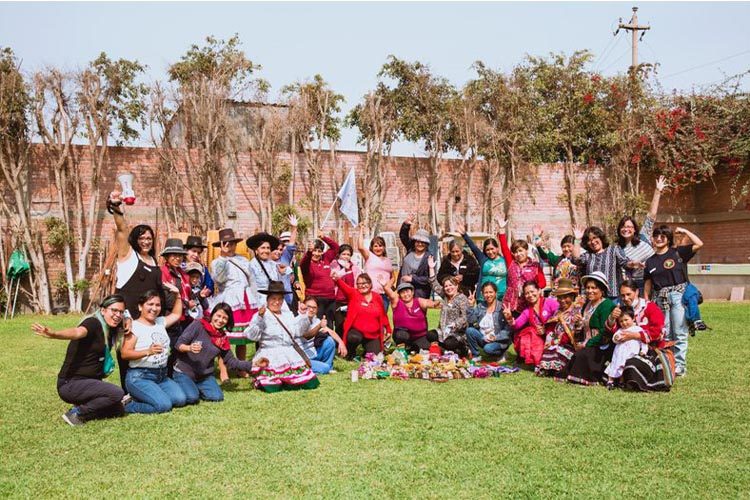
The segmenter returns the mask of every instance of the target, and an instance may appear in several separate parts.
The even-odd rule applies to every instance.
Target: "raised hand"
[[[291,214],[288,217],[288,221],[290,226],[293,228],[298,226],[298,219],[295,215]]]
[[[681,227],[677,227],[674,229],[674,233],[675,235],[680,234],[686,234],[686,229],[685,229]]]
[[[204,286],[202,290],[200,292],[200,296],[204,298],[208,297],[210,295],[211,291],[210,289]]]
[[[657,180],[656,185],[656,189],[660,192],[662,192],[665,188],[669,187],[665,176],[661,175]]]
[[[306,314],[308,309],[306,304],[303,302],[299,302],[298,305],[298,314],[300,315],[302,315]]]
[[[47,338],[54,338],[52,334],[52,330],[48,327],[37,323],[33,323],[31,327],[32,331],[37,335]]]
[[[122,202],[122,194],[119,190],[115,190],[110,193],[109,197],[109,201],[113,204],[118,204]]]
[[[408,225],[412,225],[414,221],[414,215],[412,214],[408,214],[404,221],[404,223]]]
[[[326,329],[327,327],[327,319],[325,315],[324,314],[320,322],[321,327],[320,325],[321,330]],[[311,315],[310,317],[312,317]]]
[[[512,312],[510,308],[507,304],[503,304],[502,307],[502,311],[506,321],[511,321],[512,319]]]
[[[180,291],[179,290],[176,286],[172,284],[167,282],[163,282],[163,288],[172,293],[177,294],[179,295]]]
[[[583,237],[584,233],[584,229],[578,226],[574,226],[573,229],[574,237],[580,241]]]
[[[464,223],[456,223],[455,228],[456,226],[456,231],[458,231],[461,235],[466,234],[466,224]]]
[[[496,223],[499,229],[498,233],[499,232],[502,232],[506,227],[508,224],[508,220],[505,220],[507,219],[501,217],[496,219]]]
[[[261,317],[263,317],[266,312],[266,306],[261,306],[258,310],[257,314]]]
[[[434,257],[430,254],[429,256],[428,254],[428,266],[433,269],[435,268],[436,264]]]
[[[472,293],[471,291],[468,298],[469,302],[469,303],[472,307],[476,305],[476,294],[473,290]]]
[[[538,237],[542,234],[543,230],[542,226],[540,224],[536,223],[537,224],[532,225],[532,234],[534,237]]]

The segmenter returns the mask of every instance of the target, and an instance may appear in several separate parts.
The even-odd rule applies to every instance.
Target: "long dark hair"
[[[634,228],[634,234],[632,238],[631,237],[631,242],[634,247],[639,245],[641,243],[640,236],[640,228],[637,222],[631,217],[631,216],[627,215],[621,218],[617,226],[617,231],[618,245],[623,249],[627,244],[627,242],[620,232],[625,223],[629,221],[633,224]]]
[[[609,241],[604,231],[600,228],[595,226],[591,226],[586,229],[583,235],[582,242],[582,247],[588,252],[593,253],[589,245],[589,241],[592,237],[596,237],[600,239],[602,243],[602,249],[606,249],[609,245]]]
[[[140,248],[138,244],[138,238],[149,231],[153,239],[152,246],[148,253],[148,255],[155,259],[156,257],[155,247],[156,245],[155,237],[155,233],[153,229],[148,225],[140,224],[133,227],[128,237],[128,241],[132,249],[138,254],[140,253]]]
[[[486,250],[489,245],[496,246],[499,250],[500,246],[498,242],[495,238],[489,238],[483,242],[483,252],[486,256]]]
[[[216,312],[220,310],[227,314],[228,319],[226,324],[224,328],[225,331],[229,331],[233,329],[234,325],[233,312],[231,306],[224,302],[219,302],[221,303],[216,304],[212,310],[210,316],[211,319]]]

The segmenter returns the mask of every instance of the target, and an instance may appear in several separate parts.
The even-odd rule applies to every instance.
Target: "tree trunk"
[[[573,227],[577,227],[577,221],[575,208],[573,163],[570,161],[566,161],[563,166],[564,180],[564,186],[567,199],[567,202],[570,220]]]

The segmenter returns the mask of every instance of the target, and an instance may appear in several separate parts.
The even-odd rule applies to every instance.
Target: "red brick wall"
[[[109,153],[108,167],[104,173],[98,213],[95,222],[95,235],[106,249],[114,230],[111,216],[104,210],[104,198],[114,185],[117,174],[130,171],[135,174],[135,187],[138,200],[135,206],[126,208],[129,223],[146,223],[156,228],[160,243],[166,238],[168,230],[164,207],[159,194],[158,156],[154,148],[112,147]],[[516,193],[512,203],[512,225],[514,233],[521,237],[530,232],[534,223],[541,223],[556,241],[571,229],[563,191],[562,166],[553,164],[536,166],[528,175],[528,182]],[[417,212],[423,221],[427,221],[428,193],[426,180],[423,175],[417,190],[414,166],[426,166],[425,159],[399,157],[393,159],[386,194],[386,213],[384,224],[386,230],[397,231],[406,214]],[[735,212],[744,214],[745,218],[723,222],[683,224],[704,239],[706,246],[696,262],[748,263],[750,244],[750,214],[743,201]],[[659,219],[679,217],[699,217],[703,214],[728,213],[730,174],[720,172],[714,179],[714,183],[705,183],[691,190],[666,194],[662,200]],[[237,217],[228,224],[242,235],[249,235],[258,228],[258,202],[251,184],[258,183],[251,155],[245,153],[239,157],[238,176],[244,189],[236,188]],[[44,217],[60,215],[52,175],[40,157],[33,162],[32,207],[36,222],[40,227]],[[338,152],[335,169],[326,168],[320,188],[323,216],[332,202],[338,185],[352,165],[362,172],[364,155],[357,152]],[[591,221],[596,224],[608,211],[607,198],[603,178],[606,172],[595,168],[589,174],[588,183],[584,182],[584,175],[578,175],[575,190],[576,196],[588,193],[591,200]],[[481,219],[481,175],[476,173],[473,180],[474,191],[469,198],[470,210],[469,227],[478,231]],[[443,162],[442,192],[439,203],[442,224],[451,193],[452,180],[451,171],[459,164],[454,159]],[[296,159],[295,200],[304,199],[304,158],[299,154]],[[50,275],[52,280],[62,269],[61,258],[50,255]],[[89,259],[90,275],[100,266],[103,256],[100,251],[94,251]],[[465,178],[460,180],[461,202],[455,204],[454,211],[462,216],[465,202]],[[81,168],[85,171],[89,165],[84,148],[77,148]],[[650,199],[654,183],[652,177],[643,180],[645,196]],[[584,210],[579,206],[578,215],[581,223],[585,222]],[[90,182],[82,185],[86,197],[90,194]],[[290,155],[282,155],[281,160],[291,164]],[[502,187],[498,185],[492,190],[500,196]],[[277,200],[283,204],[286,200],[283,196]],[[360,200],[366,195],[360,192]]]

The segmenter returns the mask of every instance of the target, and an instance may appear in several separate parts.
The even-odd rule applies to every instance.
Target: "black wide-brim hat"
[[[203,244],[202,238],[199,236],[194,236],[192,235],[187,238],[185,245],[184,244],[185,249],[195,248],[199,248],[203,249],[207,248],[207,245]]]
[[[238,242],[242,241],[242,238],[236,237],[233,229],[229,228],[224,228],[219,231],[219,240],[212,243],[212,247],[219,247],[222,243],[229,242]]]
[[[270,281],[267,290],[258,290],[258,293],[266,295],[275,294],[291,294],[291,291],[286,291],[283,283],[279,281]]]
[[[268,242],[272,250],[276,249],[280,244],[280,240],[275,236],[265,232],[260,232],[246,239],[246,246],[254,251],[264,242]]]

